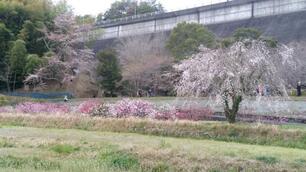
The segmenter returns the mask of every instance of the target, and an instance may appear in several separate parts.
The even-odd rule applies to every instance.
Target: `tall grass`
[[[198,139],[207,139],[230,142],[233,142],[262,145],[269,145],[295,148],[306,149],[306,129],[302,128],[293,129],[291,128],[282,128],[281,126],[277,126],[258,124],[229,124],[221,122],[201,122],[179,121],[158,121],[150,119],[140,119],[130,118],[120,119],[91,118],[86,116],[74,115],[47,115],[39,114],[35,115],[13,114],[0,114],[0,125],[7,125],[33,127],[44,128],[78,129],[84,130],[110,132],[135,133],[153,135],[159,136],[178,137]]]

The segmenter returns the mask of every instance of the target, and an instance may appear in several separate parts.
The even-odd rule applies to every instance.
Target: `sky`
[[[76,15],[86,15],[84,14],[96,15],[107,10],[113,2],[117,1],[115,0],[67,0],[68,2],[73,8]],[[172,11],[176,10],[189,8],[203,5],[208,4],[225,1],[226,0],[175,0],[157,0],[165,7],[166,11]],[[52,1],[56,2],[59,0],[54,0]]]

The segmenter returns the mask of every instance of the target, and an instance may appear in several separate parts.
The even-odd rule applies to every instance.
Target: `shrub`
[[[177,111],[176,107],[168,105],[165,105],[158,107],[158,110],[154,117],[155,119],[160,120],[172,120],[176,119],[176,115]]]
[[[223,41],[222,39],[220,43],[222,48],[227,48],[231,46],[234,42],[234,39],[230,37],[228,38],[224,38]]]
[[[94,110],[100,106],[100,103],[98,101],[90,100],[88,101],[86,101],[80,104],[78,108],[78,111],[85,114],[91,114]]]
[[[106,117],[110,116],[109,107],[111,105],[104,104],[100,104],[99,106],[94,109],[91,113],[92,116],[95,116]]]
[[[12,111],[6,107],[0,107],[0,113],[8,113]]]
[[[246,39],[250,39],[255,40],[259,39],[259,38],[261,35],[262,34],[258,29],[254,28],[239,28],[233,33],[233,37],[234,37],[236,41],[240,41]]]
[[[267,45],[267,46],[272,48],[276,48],[278,44],[278,41],[275,39],[271,37],[264,37],[263,40]]]
[[[70,110],[69,106],[59,104],[51,103],[40,103],[28,102],[24,102],[26,103],[21,103],[16,106],[15,108],[17,112],[28,113],[66,113],[70,112]]]
[[[110,113],[114,116],[118,118],[131,116],[140,117],[155,116],[156,112],[156,107],[151,103],[147,101],[141,100],[134,100],[128,99],[124,99],[120,101],[119,101],[114,104],[110,106]]]

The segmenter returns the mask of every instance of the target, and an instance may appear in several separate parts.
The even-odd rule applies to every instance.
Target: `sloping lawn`
[[[68,172],[133,171],[150,171],[154,172],[173,171],[212,171],[210,172],[224,171],[302,171],[306,169],[306,150],[281,147],[265,146],[206,140],[199,140],[179,138],[174,138],[133,134],[87,131],[79,130],[45,129],[14,127],[3,126],[0,130],[0,171],[14,172],[51,171]]]

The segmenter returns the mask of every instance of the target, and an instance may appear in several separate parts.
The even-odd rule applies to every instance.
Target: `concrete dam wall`
[[[149,15],[134,16],[110,21],[106,21],[97,24],[96,29],[92,32],[99,32],[102,28],[103,33],[98,39],[105,39],[114,38],[144,34],[155,33],[168,31],[174,28],[178,23],[185,22],[192,22],[206,25],[212,25],[250,19],[255,18],[259,18],[284,14],[295,13],[295,12],[306,11],[306,0],[234,0],[232,1],[206,6],[183,10],[174,12]]]
[[[114,47],[118,38],[147,34],[154,35],[162,33],[168,35],[177,24],[183,22],[193,22],[202,24],[207,27],[219,37],[226,37],[232,34],[235,29],[242,27],[252,27],[257,28],[262,31],[264,35],[274,37],[281,42],[285,43],[306,41],[306,0],[236,0],[228,2],[179,11],[159,14],[143,17],[131,17],[102,23],[98,24],[93,32],[98,32],[102,29],[103,33],[98,39],[94,46],[95,51],[107,48]]]

